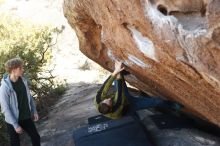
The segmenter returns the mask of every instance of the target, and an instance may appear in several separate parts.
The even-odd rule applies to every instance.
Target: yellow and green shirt
[[[99,103],[104,100],[108,98],[112,98],[112,100],[113,104],[111,113],[110,113],[103,115],[112,119],[116,119],[121,118],[123,111],[123,109],[126,103],[126,98],[124,92],[124,85],[122,85],[126,82],[123,82],[124,78],[117,79],[118,85],[119,88],[118,88],[116,92],[112,94],[108,94],[108,92],[110,88],[111,87],[113,82],[116,78],[114,76],[110,75],[107,80],[106,80],[102,86],[98,91],[96,96],[94,100],[95,105],[98,110]]]

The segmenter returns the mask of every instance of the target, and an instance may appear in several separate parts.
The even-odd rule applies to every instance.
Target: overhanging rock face
[[[114,69],[114,60],[121,60],[127,67],[125,68],[133,74],[127,77],[128,82],[140,89],[146,92],[180,102],[186,107],[186,111],[198,116],[220,127],[220,0],[152,0],[133,0],[129,1],[125,0],[64,0],[64,13],[70,24],[75,30],[79,39],[80,45],[80,50],[87,56],[105,68],[111,71]]]

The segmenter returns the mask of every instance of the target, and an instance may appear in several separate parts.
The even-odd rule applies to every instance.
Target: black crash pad
[[[142,119],[141,121],[146,129],[147,133],[148,133],[152,143],[155,146],[220,146],[220,135],[219,135],[217,127],[214,130],[211,125],[200,124],[187,118],[186,117],[185,115],[163,114],[158,114],[158,112],[151,111],[147,110],[143,110],[138,113],[140,119]]]
[[[118,120],[106,120],[106,121],[95,124],[88,125],[84,127],[78,129],[74,131],[73,135],[74,141],[76,146],[152,146],[141,124],[133,118],[129,116],[130,117],[124,117]],[[94,118],[91,119],[94,120]]]

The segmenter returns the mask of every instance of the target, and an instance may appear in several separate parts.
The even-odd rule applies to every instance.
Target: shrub
[[[5,72],[4,68],[4,64],[7,60],[15,57],[19,57],[24,60],[25,74],[29,80],[29,83],[32,94],[36,100],[42,106],[39,106],[41,111],[47,111],[48,107],[46,97],[48,97],[52,94],[57,93],[55,92],[62,93],[65,91],[65,84],[61,83],[55,83],[54,80],[55,77],[52,74],[52,70],[48,69],[52,56],[52,49],[53,37],[58,35],[62,30],[55,28],[51,29],[47,26],[37,26],[26,22],[22,22],[18,20],[13,20],[8,17],[1,17],[0,24],[0,79]],[[0,137],[7,139],[3,134],[4,128],[1,120],[0,122]],[[2,121],[2,114],[0,118]],[[2,139],[0,143],[1,146]]]
[[[6,126],[4,122],[4,119],[3,114],[0,113],[0,144],[1,146],[5,146],[8,145],[9,139],[8,140],[8,135],[6,135],[6,131],[5,133],[6,129]]]

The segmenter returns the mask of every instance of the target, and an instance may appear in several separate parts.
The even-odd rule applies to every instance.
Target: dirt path
[[[94,97],[99,86],[100,85],[94,84],[80,83],[77,83],[69,85],[69,89],[66,93],[51,109],[47,118],[41,121],[39,125],[38,124],[38,129],[41,136],[42,144],[42,146],[73,146],[73,137],[72,139],[73,130],[86,124],[87,122],[87,118],[89,117],[97,114],[93,104],[93,97]]]

